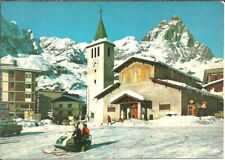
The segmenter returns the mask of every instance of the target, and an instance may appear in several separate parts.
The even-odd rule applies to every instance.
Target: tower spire
[[[100,7],[100,12],[99,10],[100,14],[100,21],[95,35],[94,40],[102,39],[103,38],[107,38],[107,36],[104,26],[102,19],[102,10],[103,12],[102,7]]]
[[[102,11],[102,5],[100,8],[100,19],[102,19],[102,13],[103,9]]]

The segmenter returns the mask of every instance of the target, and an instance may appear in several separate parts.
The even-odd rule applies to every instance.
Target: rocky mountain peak
[[[20,30],[18,26],[15,21],[10,22],[6,21],[2,16],[1,18],[1,54],[0,56],[2,57],[9,54],[15,56],[17,56],[19,52],[20,53],[31,55],[37,55],[41,53],[42,51],[39,44],[39,40],[35,38],[34,37],[32,31],[26,29]]]
[[[213,54],[210,49],[206,46],[195,40],[191,34],[190,33],[187,27],[183,22],[181,18],[177,16],[173,16],[168,22],[164,20],[158,25],[147,33],[144,37],[141,42],[147,42],[149,48],[159,49],[161,48],[165,58],[166,58],[168,62],[170,62],[175,61],[173,62],[179,61],[186,62],[191,60],[192,59],[198,59],[199,61],[212,59],[213,55]]]

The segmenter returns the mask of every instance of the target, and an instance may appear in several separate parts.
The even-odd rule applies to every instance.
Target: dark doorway
[[[135,104],[131,104],[131,118],[138,119],[138,107],[136,102]]]

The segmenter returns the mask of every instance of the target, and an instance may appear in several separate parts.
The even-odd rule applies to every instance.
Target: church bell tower
[[[103,111],[104,105],[104,99],[97,100],[95,97],[98,93],[102,92],[105,88],[114,83],[114,76],[113,72],[114,62],[114,49],[115,45],[112,42],[108,41],[106,32],[102,19],[102,9],[100,9],[100,19],[99,23],[94,39],[91,44],[90,43],[87,47],[87,86],[88,84],[87,91],[87,112],[89,117],[89,121],[102,123],[103,121],[104,115]]]

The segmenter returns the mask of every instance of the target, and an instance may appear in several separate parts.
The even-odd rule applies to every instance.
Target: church
[[[87,68],[87,111],[90,121],[100,123],[107,122],[107,116],[109,115],[113,121],[131,118],[143,120],[157,119],[168,114],[183,115],[196,115],[200,107],[204,104],[202,115],[213,115],[215,112],[223,110],[223,98],[209,93],[206,91],[202,90],[201,81],[197,78],[178,70],[164,63],[144,57],[130,57],[121,64],[115,67],[114,66],[114,49],[115,45],[112,42],[108,41],[106,31],[103,23],[101,11],[100,13],[100,21],[93,41],[87,48],[87,59],[88,63]],[[114,73],[119,74],[119,81],[115,80]]]

